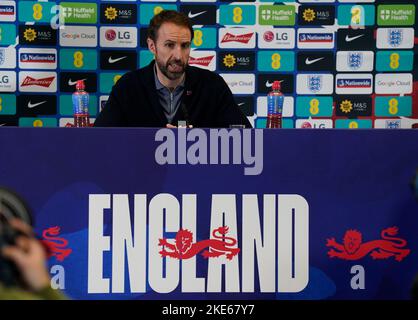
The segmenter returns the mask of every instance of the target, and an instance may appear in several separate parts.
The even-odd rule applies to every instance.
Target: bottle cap
[[[76,83],[76,90],[84,90],[85,88],[84,80],[78,80]]]
[[[272,89],[275,90],[280,90],[281,88],[281,82],[276,80],[276,81],[273,82]]]

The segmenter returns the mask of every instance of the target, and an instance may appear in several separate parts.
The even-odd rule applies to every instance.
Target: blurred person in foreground
[[[34,235],[31,227],[17,218],[13,218],[8,221],[10,227],[19,232],[19,236],[15,240],[15,245],[4,245],[0,250],[2,258],[12,262],[15,266],[19,274],[19,279],[16,279],[20,286],[7,286],[0,281],[0,300],[63,300],[68,298],[60,291],[52,289],[50,285],[50,276],[46,266],[47,252],[44,246]]]
[[[99,127],[177,127],[180,122],[190,127],[227,128],[234,125],[244,127],[251,128],[251,124],[236,103],[230,89],[222,77],[213,72],[188,65],[192,41],[194,33],[190,19],[182,13],[170,10],[163,10],[151,19],[148,30],[147,44],[155,59],[147,67],[126,73],[120,78],[114,86],[107,102],[95,121],[94,126]]]

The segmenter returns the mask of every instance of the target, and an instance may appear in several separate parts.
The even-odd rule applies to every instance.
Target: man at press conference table
[[[251,128],[251,124],[235,102],[231,91],[222,77],[213,72],[190,66],[188,64],[193,31],[192,25],[187,16],[176,11],[164,10],[152,18],[149,25],[147,42],[149,50],[154,54],[155,59],[147,66],[141,69],[126,73],[114,86],[106,104],[94,123],[95,127],[176,127],[180,124],[196,127],[227,128],[233,125],[238,125]]]

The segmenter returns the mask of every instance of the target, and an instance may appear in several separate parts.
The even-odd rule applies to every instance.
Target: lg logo
[[[285,41],[289,39],[289,35],[287,32],[277,33],[273,33],[272,31],[268,31],[264,33],[263,37],[266,42],[270,42],[274,40],[279,41]]]
[[[0,84],[8,84],[9,82],[9,77],[6,75],[5,75],[1,77],[0,80]]]
[[[105,31],[105,36],[106,40],[110,41],[114,41],[115,39],[122,40],[127,40],[131,39],[131,35],[129,31],[123,31],[125,32],[119,31],[116,32],[116,31],[112,29]]]

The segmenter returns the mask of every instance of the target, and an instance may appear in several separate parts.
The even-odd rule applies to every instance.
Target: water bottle
[[[268,107],[267,124],[267,128],[282,128],[282,113],[284,97],[280,91],[281,87],[280,81],[274,81],[272,87],[272,91],[268,93],[267,100]]]
[[[76,84],[76,90],[72,96],[73,107],[74,121],[74,127],[89,127],[90,125],[89,112],[88,108],[89,104],[89,94],[85,91],[85,87],[84,80],[78,80]]]

